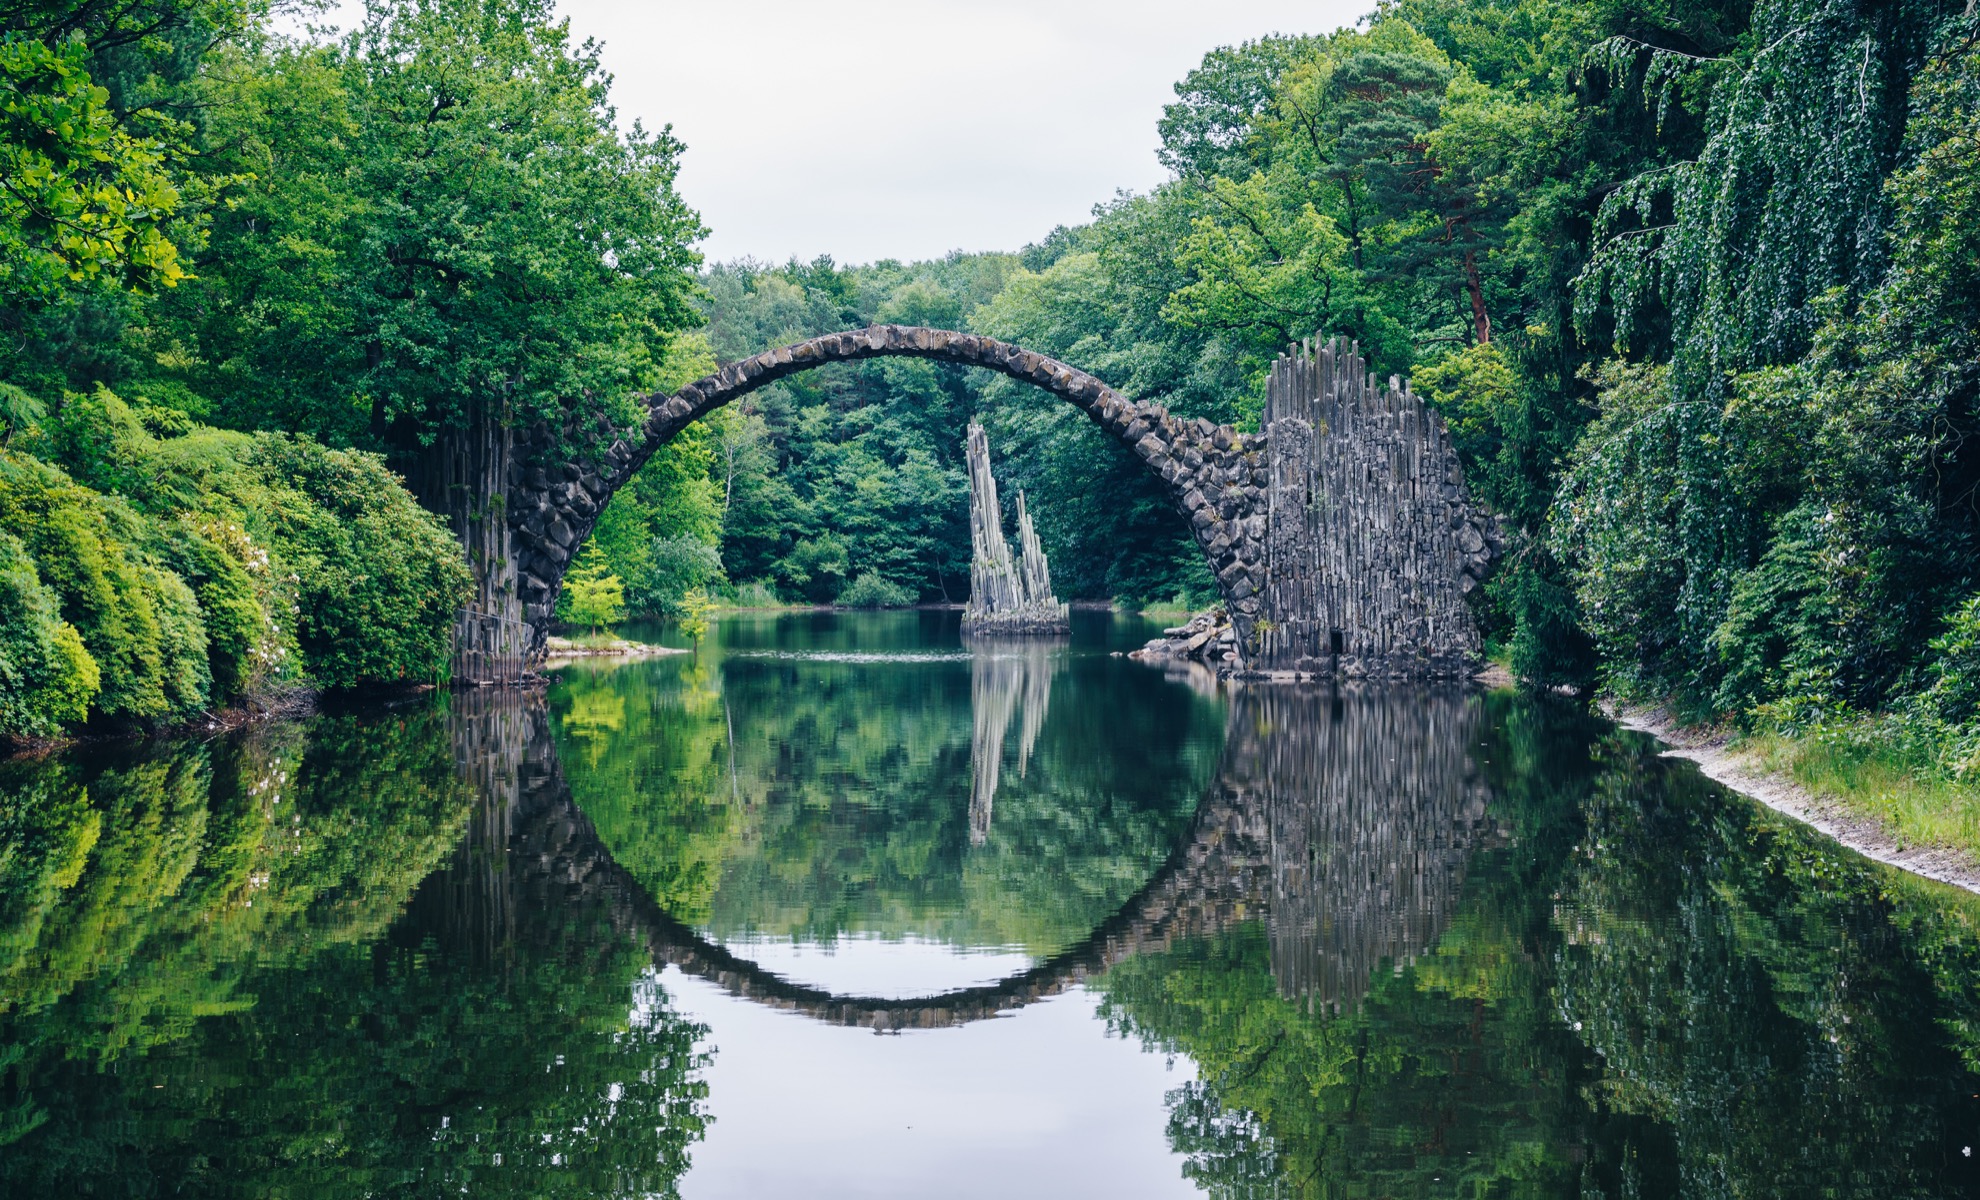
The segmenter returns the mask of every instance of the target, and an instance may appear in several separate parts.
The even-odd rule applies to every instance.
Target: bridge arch
[[[979,335],[921,327],[878,325],[855,331],[824,335],[745,358],[672,393],[650,395],[640,427],[616,435],[595,462],[558,461],[554,447],[561,441],[542,429],[516,449],[508,510],[519,598],[540,650],[565,572],[611,498],[658,449],[696,419],[777,380],[828,364],[886,357],[912,357],[988,369],[1037,386],[1073,405],[1131,451],[1160,479],[1209,564],[1244,642],[1260,610],[1264,579],[1265,489],[1269,479],[1264,439],[1201,419],[1179,419],[1160,406],[1130,399],[1087,372],[1017,346]]]
[[[1338,339],[1297,343],[1273,363],[1260,434],[1247,434],[1126,397],[1093,376],[1054,359],[988,337],[923,327],[881,325],[814,338],[752,356],[670,394],[651,395],[638,427],[554,432],[543,426],[517,441],[509,460],[504,546],[477,560],[508,608],[495,622],[501,661],[539,662],[565,571],[611,498],[659,447],[704,414],[786,376],[835,362],[907,356],[989,369],[1038,386],[1073,405],[1134,454],[1160,479],[1215,576],[1234,628],[1240,665],[1313,674],[1430,678],[1468,675],[1481,644],[1466,598],[1505,546],[1495,519],[1468,499],[1459,458],[1442,418],[1396,377],[1380,383],[1355,345]],[[470,617],[457,640],[457,663],[490,648]],[[572,461],[562,450],[571,442],[608,443],[598,455]]]

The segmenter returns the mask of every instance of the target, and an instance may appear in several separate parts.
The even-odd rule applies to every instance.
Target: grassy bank
[[[1980,777],[1948,768],[1945,744],[1893,717],[1868,717],[1787,731],[1758,732],[1739,739],[1732,747],[1762,769],[1793,780],[1818,799],[1836,803],[1854,817],[1878,824],[1904,845],[1933,845],[1959,850],[1980,862]]]

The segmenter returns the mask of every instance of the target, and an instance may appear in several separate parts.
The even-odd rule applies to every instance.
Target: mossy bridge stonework
[[[1456,676],[1468,669],[1479,639],[1464,599],[1482,577],[1500,544],[1494,521],[1467,498],[1459,465],[1443,422],[1397,379],[1378,385],[1356,348],[1342,343],[1296,345],[1273,366],[1262,432],[1244,433],[1126,397],[1094,376],[1054,359],[987,337],[938,329],[884,325],[814,338],[754,355],[670,394],[649,396],[644,420],[636,429],[533,430],[518,438],[509,456],[506,544],[475,555],[486,593],[501,598],[498,629],[523,630],[527,646],[491,647],[486,633],[463,628],[463,649],[501,652],[460,656],[459,678],[485,677],[484,662],[538,662],[565,572],[613,495],[663,445],[699,417],[781,378],[829,364],[885,357],[913,357],[992,370],[1033,384],[1077,407],[1158,476],[1210,566],[1236,629],[1241,667],[1382,676]],[[575,460],[559,448],[586,442],[604,449]]]

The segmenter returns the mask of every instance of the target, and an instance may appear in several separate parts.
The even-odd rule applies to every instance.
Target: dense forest
[[[1938,771],[1972,772],[1980,749],[1980,465],[1971,441],[1980,391],[1980,16],[1957,0],[1395,0],[1350,29],[1214,48],[1177,87],[1158,129],[1170,181],[1015,251],[913,263],[699,263],[700,220],[673,188],[681,144],[618,117],[597,60],[540,0],[381,0],[345,35],[279,36],[262,0],[35,0],[0,14],[0,590],[0,729],[42,735],[91,719],[163,721],[233,700],[272,676],[344,686],[442,673],[446,617],[470,589],[444,541],[464,515],[432,485],[433,448],[466,424],[523,425],[585,402],[628,416],[637,397],[769,345],[879,320],[968,328],[1059,357],[1181,414],[1255,424],[1266,364],[1288,340],[1317,332],[1357,337],[1382,373],[1406,374],[1452,421],[1474,493],[1500,514],[1515,547],[1478,602],[1488,637],[1528,683],[1675,701],[1686,715],[1871,733]],[[961,600],[967,576],[962,429],[984,419],[1010,492],[1026,489],[1065,593],[1135,603],[1214,599],[1182,527],[1135,461],[1047,397],[955,369],[894,360],[822,371],[768,388],[667,446],[608,510],[575,576],[618,579],[633,611],[668,613],[696,588],[811,603]],[[389,605],[322,584],[341,577],[415,599]]]

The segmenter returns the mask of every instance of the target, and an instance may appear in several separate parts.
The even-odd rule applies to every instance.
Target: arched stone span
[[[1072,404],[1141,459],[1162,482],[1209,564],[1233,621],[1241,665],[1350,676],[1454,677],[1468,672],[1481,643],[1465,600],[1504,545],[1494,519],[1469,501],[1457,453],[1442,419],[1399,379],[1377,380],[1356,345],[1339,340],[1297,344],[1275,362],[1268,387],[1264,434],[1247,434],[1127,398],[1087,372],[995,339],[938,329],[884,325],[820,337],[755,355],[668,395],[651,396],[641,425],[621,433],[609,425],[563,437],[541,427],[515,448],[506,511],[509,549],[497,565],[527,628],[529,645],[513,660],[538,660],[565,571],[611,497],[662,445],[702,415],[781,378],[827,364],[883,357],[913,357],[989,369],[1035,385]],[[607,443],[595,458],[566,462],[562,446]],[[471,668],[456,671],[461,679],[482,679]],[[477,642],[464,625],[461,647]]]
[[[851,332],[826,335],[745,358],[671,394],[649,396],[644,424],[631,432],[599,431],[612,441],[594,463],[555,461],[558,440],[542,429],[518,450],[508,515],[517,558],[517,587],[525,618],[541,637],[550,620],[564,573],[613,494],[666,442],[706,413],[788,375],[833,363],[884,357],[914,357],[993,370],[1044,389],[1072,404],[1137,455],[1162,482],[1208,561],[1245,644],[1257,619],[1264,576],[1265,488],[1269,478],[1264,439],[1201,419],[1180,419],[1158,406],[1129,399],[1091,374],[1039,354],[988,337],[922,327],[879,325]]]

